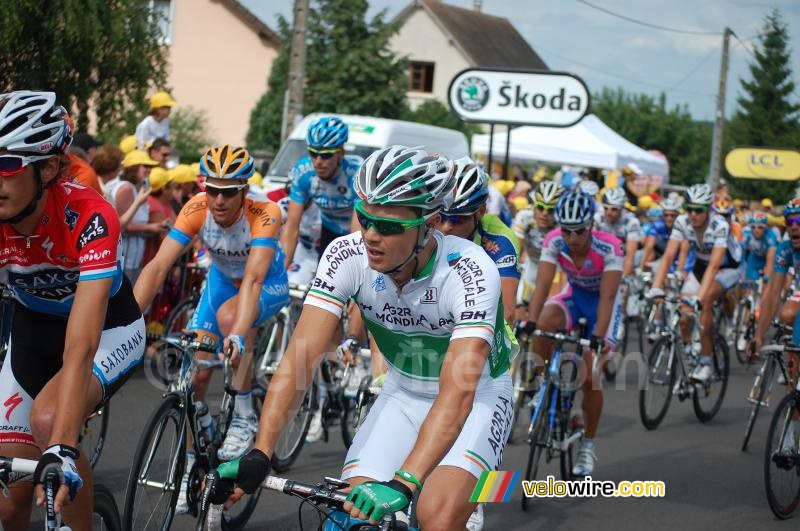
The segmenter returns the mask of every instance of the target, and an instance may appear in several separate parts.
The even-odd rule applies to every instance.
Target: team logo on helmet
[[[457,88],[457,98],[459,103],[465,111],[474,112],[481,110],[488,102],[490,93],[488,84],[482,79],[478,77],[472,76],[466,78],[460,82]]]

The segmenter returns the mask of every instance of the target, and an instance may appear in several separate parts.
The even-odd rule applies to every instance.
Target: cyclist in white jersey
[[[245,492],[253,492],[270,470],[269,458],[288,419],[292,417],[333,334],[348,300],[354,300],[362,312],[366,325],[389,364],[389,372],[380,395],[354,439],[343,467],[342,478],[354,486],[344,507],[354,517],[377,521],[386,513],[405,509],[416,490],[421,490],[415,513],[422,529],[463,528],[476,505],[467,501],[482,472],[499,468],[513,413],[511,380],[508,371],[513,345],[503,323],[498,270],[479,246],[459,237],[445,236],[434,230],[440,208],[452,199],[453,179],[449,161],[419,149],[394,146],[372,153],[357,175],[356,186],[360,199],[355,208],[362,231],[334,240],[324,253],[313,286],[287,352],[268,390],[255,448],[237,463],[237,485]],[[233,486],[222,484],[212,502]]]
[[[564,191],[560,184],[553,181],[543,181],[530,196],[532,206],[522,210],[515,216],[512,227],[516,235],[520,240],[524,249],[523,276],[517,295],[517,304],[522,304],[530,299],[530,295],[535,286],[538,267],[544,240],[547,233],[556,227],[554,211],[558,200]],[[557,279],[556,284],[561,284]]]
[[[644,237],[640,223],[636,216],[624,209],[627,197],[624,190],[620,188],[609,188],[603,194],[601,200],[603,210],[595,213],[594,218],[594,226],[598,230],[612,234],[623,242],[625,256],[622,275],[625,280],[633,277],[637,250]]]
[[[664,296],[663,286],[668,271],[680,247],[682,253],[679,270],[683,267],[683,256],[691,247],[696,253],[696,260],[692,273],[687,276],[682,289],[683,295],[697,298],[701,305],[701,362],[690,376],[697,381],[706,381],[713,376],[712,354],[713,320],[713,303],[724,296],[726,291],[738,284],[741,273],[739,266],[742,256],[742,248],[732,233],[728,224],[723,217],[710,212],[713,195],[711,187],[706,184],[696,184],[687,189],[686,213],[679,216],[674,223],[668,243],[648,297],[659,298]],[[688,321],[682,318],[681,325],[684,342],[689,340]],[[685,304],[683,312],[691,312],[691,308]]]

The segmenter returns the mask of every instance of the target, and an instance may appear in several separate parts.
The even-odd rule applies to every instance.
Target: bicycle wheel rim
[[[671,398],[677,368],[674,363],[670,367],[670,359],[674,357],[671,350],[673,346],[668,338],[662,337],[654,345],[649,354],[643,377],[640,381],[639,402],[640,419],[647,430],[655,429],[662,421],[666,414]]]
[[[766,396],[767,390],[770,386],[774,375],[776,361],[771,355],[764,362],[763,372],[757,376],[758,384],[758,391],[756,394],[756,403],[751,404],[751,407],[742,447],[742,451],[746,451],[757,417]]]
[[[546,393],[541,402],[542,411],[539,414],[536,420],[536,424],[531,433],[531,441],[529,447],[528,459],[526,468],[525,479],[530,480],[534,480],[537,474],[540,461],[546,446],[547,432],[547,405],[549,402],[549,388],[544,391]],[[522,509],[527,511],[527,507],[534,498],[528,498],[523,492],[522,501]]]
[[[125,501],[125,528],[131,530],[168,530],[171,524],[182,478],[185,458],[184,412],[180,405],[180,398],[175,395],[168,395],[154,412],[141,435],[128,480]]]
[[[318,401],[318,392],[316,385],[312,384],[308,391],[295,416],[286,426],[276,446],[272,459],[273,466],[277,472],[285,472],[297,458],[303,446],[314,412],[314,408]]]
[[[764,457],[765,489],[769,505],[776,517],[783,519],[791,517],[800,505],[800,457],[798,457],[798,437],[796,434],[794,443],[795,465],[790,468],[783,467],[778,455],[778,451],[782,443],[781,437],[784,433],[787,424],[800,414],[800,392],[794,392],[785,396],[776,409],[771,422]]]
[[[728,346],[720,335],[715,335],[713,341],[713,354],[712,358],[713,368],[713,375],[708,382],[701,384],[696,384],[693,396],[693,404],[696,417],[703,423],[711,421],[718,412],[723,402],[727,386],[730,364],[729,359]]]

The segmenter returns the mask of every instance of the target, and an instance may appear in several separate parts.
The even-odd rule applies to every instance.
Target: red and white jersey
[[[119,254],[120,228],[117,214],[113,207],[97,192],[82,185],[61,180],[48,189],[45,210],[33,234],[27,236],[19,234],[10,224],[0,224],[0,282],[5,283],[19,302],[32,310],[44,313],[68,316],[71,308],[78,281],[114,278],[110,295],[116,294],[122,282],[121,258]]]

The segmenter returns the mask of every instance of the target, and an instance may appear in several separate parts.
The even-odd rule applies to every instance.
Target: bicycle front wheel
[[[537,475],[540,461],[543,453],[546,449],[548,433],[548,417],[549,389],[545,389],[543,398],[539,407],[541,410],[530,433],[530,446],[527,464],[524,478],[530,481],[535,480]],[[528,504],[532,502],[533,498],[528,498],[523,491],[522,500],[522,511],[527,510]]]
[[[122,527],[119,512],[113,495],[109,489],[103,485],[96,483],[93,487],[93,508],[92,531],[121,531]]]
[[[767,395],[767,391],[771,386],[775,370],[776,362],[774,357],[768,356],[764,361],[755,379],[751,393],[748,400],[752,402],[748,421],[741,450],[746,451],[752,431],[754,427],[756,419],[761,408],[766,406],[765,399]]]
[[[662,421],[668,409],[677,375],[677,367],[674,366],[673,345],[669,337],[660,337],[652,348],[648,357],[644,376],[640,381],[639,402],[639,410],[642,423],[649,430],[655,429]]]
[[[128,480],[124,505],[124,527],[127,531],[158,530],[167,531],[172,523],[185,462],[185,438],[184,421],[185,415],[180,396],[173,394],[165,396],[146,424],[139,441]]]
[[[191,296],[182,300],[172,309],[165,322],[164,331],[164,335],[170,337],[177,337],[187,328],[198,302],[197,296]]]
[[[775,516],[781,519],[786,519],[792,516],[800,505],[800,442],[800,429],[797,425],[800,414],[800,392],[795,391],[785,396],[778,406],[773,416],[767,439],[764,464],[765,488],[769,505]],[[789,429],[794,422],[795,430]]]
[[[748,356],[745,348],[740,348],[740,346],[745,346],[742,341],[744,338],[746,344],[747,339],[746,334],[746,327],[749,325],[751,312],[749,301],[745,301],[745,304],[737,309],[736,312],[734,342],[734,348],[737,359],[740,363],[745,364],[748,362]]]
[[[715,334],[713,344],[712,368],[714,374],[705,382],[696,384],[693,396],[693,404],[696,417],[703,423],[711,421],[718,412],[721,407],[727,387],[729,372],[729,347],[721,335]]]

